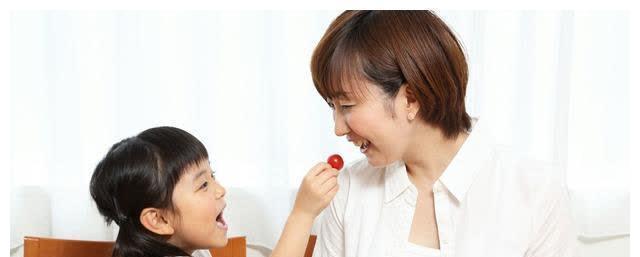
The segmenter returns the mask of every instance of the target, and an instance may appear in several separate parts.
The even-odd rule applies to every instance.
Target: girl
[[[184,130],[172,127],[155,127],[114,144],[97,166],[92,176],[90,184],[90,192],[100,212],[108,223],[115,222],[120,228],[114,247],[113,257],[210,256],[207,250],[198,250],[226,246],[228,228],[223,215],[226,204],[224,198],[225,188],[215,180],[215,171],[211,168],[207,151],[203,144],[196,138]],[[336,170],[326,163],[319,163],[310,170],[303,180],[296,198],[295,204],[272,256],[303,256],[313,220],[326,207],[337,191]]]

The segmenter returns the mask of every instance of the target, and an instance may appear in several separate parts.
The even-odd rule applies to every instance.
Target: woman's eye
[[[331,109],[335,109],[335,105],[333,103],[327,102],[327,103]]]
[[[206,181],[201,185],[200,189],[204,189],[207,188],[208,184],[208,182]]]
[[[345,109],[349,109],[353,107],[355,105],[341,105],[341,108]]]
[[[212,179],[215,181],[216,180],[215,173],[216,172],[212,172],[211,175]]]

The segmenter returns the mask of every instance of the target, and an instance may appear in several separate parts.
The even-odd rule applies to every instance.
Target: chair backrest
[[[115,242],[71,240],[36,237],[28,236],[24,238],[24,257],[111,257],[112,249]]]
[[[222,248],[214,248],[208,249],[213,257],[246,257],[246,237],[232,237],[234,238],[229,238],[228,242],[226,246]]]
[[[24,257],[111,257],[114,242],[106,241],[95,241],[73,240],[51,238],[35,237],[28,236],[24,238]],[[228,244],[222,248],[214,248],[208,249],[214,257],[246,257],[246,237],[234,237],[229,239]]]

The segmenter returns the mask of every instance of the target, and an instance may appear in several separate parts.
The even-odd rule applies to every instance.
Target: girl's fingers
[[[322,171],[331,167],[328,163],[324,162],[320,162],[311,168],[307,175],[309,177],[314,177],[321,173]]]
[[[333,168],[330,168],[326,169],[316,176],[313,181],[313,184],[320,186],[330,179],[330,178],[337,177],[338,173],[338,171]]]
[[[320,194],[324,195],[331,191],[332,190],[338,185],[337,181],[337,177],[333,176],[332,176],[320,186],[319,191]]]

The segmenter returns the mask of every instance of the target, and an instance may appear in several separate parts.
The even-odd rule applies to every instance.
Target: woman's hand
[[[301,215],[314,220],[319,214],[331,201],[336,194],[338,190],[337,178],[338,170],[334,169],[328,163],[322,162],[315,165],[307,174],[304,178],[299,188],[292,213],[292,215]]]

